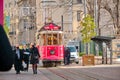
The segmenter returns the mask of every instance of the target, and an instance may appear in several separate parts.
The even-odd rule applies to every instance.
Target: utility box
[[[95,65],[95,62],[94,55],[83,55],[82,58],[82,64],[83,66],[90,65]]]

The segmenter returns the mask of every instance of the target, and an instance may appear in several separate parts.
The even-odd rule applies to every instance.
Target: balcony
[[[16,31],[13,31],[9,32],[9,34],[10,36],[15,35],[16,35]]]

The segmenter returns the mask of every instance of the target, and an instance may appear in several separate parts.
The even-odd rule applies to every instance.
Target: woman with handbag
[[[37,65],[39,62],[40,55],[37,48],[35,47],[33,43],[31,43],[30,46],[30,64],[32,64],[33,74],[37,74]]]
[[[23,63],[25,63],[24,66],[25,64],[24,70],[27,71],[28,71],[29,65],[29,57],[30,53],[29,50],[26,45],[24,45],[22,51],[23,49]]]

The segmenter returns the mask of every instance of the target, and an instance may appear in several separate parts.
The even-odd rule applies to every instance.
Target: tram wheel
[[[47,62],[43,62],[43,67],[47,67]]]

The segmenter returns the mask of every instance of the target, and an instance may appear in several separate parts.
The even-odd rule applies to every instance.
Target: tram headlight
[[[50,50],[50,54],[52,55],[56,53],[55,52],[54,50]]]

